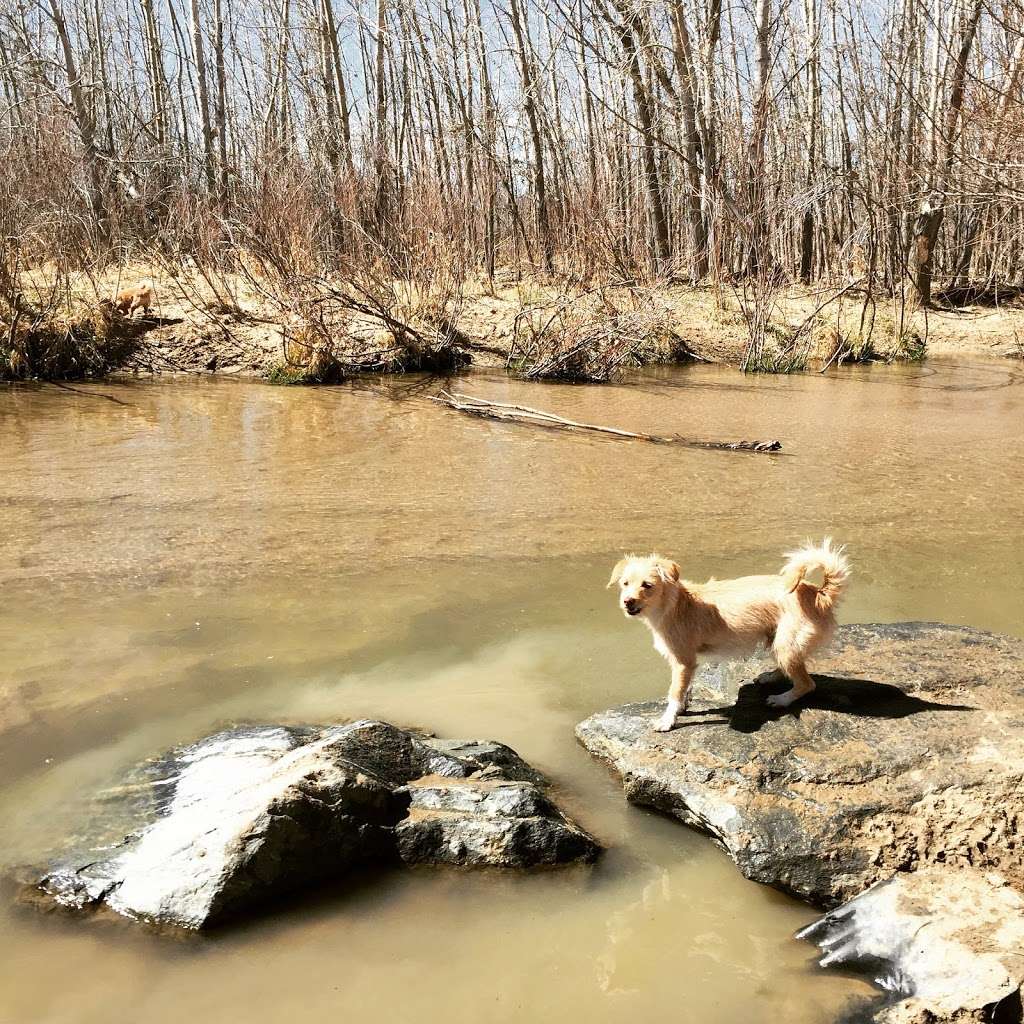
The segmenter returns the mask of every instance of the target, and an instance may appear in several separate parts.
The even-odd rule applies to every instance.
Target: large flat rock
[[[898,875],[874,886],[804,929],[798,936],[818,945],[824,955],[820,964],[867,972],[886,994],[876,1002],[872,1019],[880,1024],[935,1024],[940,1021],[988,1021],[1004,1024],[1021,1021],[1021,988],[1024,983],[1024,898],[1000,877],[974,870],[943,867]]]
[[[271,726],[228,729],[135,768],[115,787],[97,796],[87,835],[76,839],[59,859],[28,884],[43,901],[78,910],[103,907],[130,918],[191,929],[206,928],[241,913],[262,909],[273,897],[314,883],[341,878],[362,864],[445,863],[526,867],[592,860],[600,849],[591,837],[562,814],[546,794],[546,780],[509,748],[497,742],[451,741],[419,736],[382,722],[362,721],[345,725],[297,729]]]
[[[790,709],[767,708],[765,698],[789,685],[776,672],[759,672],[750,662],[702,668],[691,709],[667,735],[652,731],[661,703],[634,704],[595,714],[576,727],[579,741],[619,772],[629,801],[658,809],[710,835],[726,850],[746,876],[824,906],[836,905],[895,873],[933,864],[998,869],[1011,884],[1024,892],[1024,847],[1018,835],[1024,804],[1024,641],[961,627],[924,623],[842,626],[829,653],[812,664],[819,689]],[[661,687],[660,677],[643,688]]]

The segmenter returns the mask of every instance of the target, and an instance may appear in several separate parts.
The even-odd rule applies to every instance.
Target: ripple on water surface
[[[611,847],[597,867],[537,874],[411,873],[299,901],[279,914],[207,940],[173,943],[131,930],[95,928],[0,910],[0,1022],[277,1021],[290,1014],[429,1021],[641,1020],[825,1022],[866,986],[811,970],[812,950],[790,938],[815,912],[745,880],[703,837],[623,803],[619,785],[574,743],[573,725],[600,707],[660,695],[666,674],[644,631],[620,618],[603,584],[621,550],[658,548],[676,556],[693,579],[772,570],[793,543],[828,532],[849,544],[856,571],[845,620],[938,619],[1016,633],[1024,619],[1021,539],[1024,396],[1014,364],[851,369],[833,377],[753,378],[714,368],[659,371],[608,388],[528,385],[485,374],[462,379],[462,390],[627,429],[714,439],[780,438],[787,457],[697,451],[538,431],[472,419],[434,405],[408,383],[297,390],[237,382],[116,383],[0,390],[0,647],[6,659],[0,685],[0,862],[30,861],[75,825],[81,795],[103,786],[126,765],[234,721],[324,722],[367,715],[456,736],[501,738],[554,777],[567,810]]]

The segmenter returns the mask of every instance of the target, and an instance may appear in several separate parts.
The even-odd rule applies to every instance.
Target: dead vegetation
[[[515,317],[512,340],[506,365],[510,372],[527,379],[545,379],[575,382],[603,382],[612,379],[621,369],[653,362],[684,361],[692,356],[675,329],[671,310],[648,293],[628,292],[628,303],[617,302],[602,290],[583,297],[558,296],[553,302],[528,306]]]
[[[291,254],[264,250],[257,269],[251,263],[243,266],[252,287],[270,298],[284,322],[281,363],[271,371],[270,380],[283,383],[334,383],[348,376],[364,373],[396,373],[419,372],[451,374],[469,363],[468,340],[455,326],[461,306],[464,272],[456,251],[448,251],[446,259],[433,252],[396,269],[381,251],[376,260],[349,264],[340,270],[309,271],[297,268]],[[430,238],[422,244],[436,250],[437,244]],[[445,272],[425,272],[441,265]]]
[[[640,365],[694,360],[740,366],[749,352],[753,334],[761,330],[761,359],[782,369],[829,370],[847,363],[920,358],[926,349],[933,354],[1020,356],[1015,339],[1024,335],[1024,307],[1016,294],[1000,295],[996,306],[980,294],[977,306],[920,308],[866,290],[859,281],[811,290],[783,282],[769,292],[753,282],[721,288],[679,285],[586,287],[551,275],[521,275],[499,268],[493,281],[461,265],[456,246],[442,252],[435,241],[398,274],[383,257],[370,265],[322,266],[298,252],[287,258],[245,250],[210,266],[167,253],[149,252],[132,263],[73,269],[68,261],[24,268],[8,263],[5,286],[0,288],[0,374],[8,379],[47,375],[94,376],[113,370],[148,373],[215,373],[268,378],[280,383],[330,383],[363,373],[426,372],[446,376],[474,363],[531,379],[608,381]],[[99,316],[101,304],[130,283],[153,277],[156,313],[104,322]],[[39,342],[25,340],[30,324]]]
[[[123,365],[135,348],[145,329],[145,324],[124,315],[110,302],[95,304],[92,308],[80,309],[61,308],[53,291],[43,305],[29,300],[21,286],[19,270],[4,266],[0,270],[0,381],[51,380],[77,379],[103,376],[113,368]]]
[[[286,329],[282,347],[283,361],[269,372],[271,383],[298,384],[332,384],[357,374],[422,372],[445,375],[452,374],[470,362],[470,357],[449,331],[440,330],[426,333],[391,318],[376,331],[353,329],[346,297],[335,296],[320,301],[318,312],[296,328]],[[337,304],[329,313],[323,309],[330,302]]]
[[[51,262],[87,275],[130,263],[154,262],[196,305],[195,367],[263,363],[263,350],[234,283],[254,281],[266,322],[289,327],[290,341],[273,354],[283,373],[327,378],[342,370],[450,367],[487,342],[461,325],[459,288],[478,279],[493,296],[509,276],[566,292],[549,310],[523,303],[504,349],[514,373],[562,380],[604,380],[673,343],[645,310],[579,304],[577,290],[702,285],[718,297],[739,282],[756,292],[742,303],[747,354],[736,359],[731,336],[721,349],[751,370],[798,371],[820,357],[829,365],[871,353],[916,355],[934,335],[899,314],[888,345],[872,326],[839,324],[831,346],[819,327],[799,328],[772,298],[779,288],[828,289],[849,269],[878,301],[905,303],[907,290],[923,308],[1012,295],[1024,268],[1024,179],[1019,155],[1024,83],[1021,0],[994,7],[970,0],[938,19],[921,0],[781,6],[764,0],[739,9],[671,0],[445,5],[384,0],[296,5],[287,0],[143,3],[126,8],[71,0],[27,0],[0,7],[0,148],[0,237],[34,265]],[[321,317],[311,281],[323,281],[371,310],[344,306],[332,293]],[[236,351],[212,352],[224,330],[247,339]]]
[[[0,317],[0,326],[4,339],[0,362],[0,380],[60,380],[99,377],[122,365],[132,351],[141,331],[138,323],[130,322],[116,313],[111,315],[99,310],[92,314],[70,319],[54,314],[46,314],[23,307]]]

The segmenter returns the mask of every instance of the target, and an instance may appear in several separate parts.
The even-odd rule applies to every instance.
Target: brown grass
[[[625,303],[601,292],[582,297],[560,296],[553,302],[527,306],[516,316],[507,366],[511,372],[528,379],[548,379],[581,382],[601,382],[609,380],[626,367],[635,367],[651,362],[681,361],[690,355],[681,338],[676,334],[670,310],[647,294],[631,293]]]
[[[0,319],[3,341],[0,347],[0,380],[61,380],[103,376],[113,368],[123,365],[133,350],[141,331],[138,323],[125,318],[107,306],[76,317],[42,313],[20,303]]]
[[[20,271],[14,296],[21,313],[0,294],[0,377],[9,378],[96,376],[114,369],[231,374],[308,382],[331,381],[355,373],[454,372],[472,360],[531,378],[602,381],[645,363],[693,358],[737,366],[750,339],[746,319],[733,290],[681,286],[581,288],[551,276],[485,278],[464,272],[453,257],[445,274],[428,274],[422,266],[407,267],[399,277],[383,265],[315,274],[288,269],[281,273],[248,253],[215,270],[164,253],[129,263],[74,271],[53,264]],[[923,337],[929,354],[1020,355],[1014,338],[1024,335],[1024,308],[1013,304],[930,311],[899,318],[891,300],[868,301],[856,291],[813,315],[826,293],[789,287],[778,291],[765,326],[770,346],[787,347],[803,323],[808,369],[859,360],[920,357]],[[158,318],[115,325],[115,331],[95,320],[100,300],[139,278],[155,279]],[[145,329],[145,340],[131,335]]]

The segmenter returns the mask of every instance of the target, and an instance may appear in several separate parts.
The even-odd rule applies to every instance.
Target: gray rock
[[[608,761],[621,776],[628,800],[661,810],[714,837],[748,877],[825,906],[835,905],[896,872],[939,863],[997,869],[1014,885],[1024,891],[1024,847],[1017,834],[1024,803],[1024,641],[961,627],[911,623],[841,627],[829,654],[813,662],[818,690],[791,709],[768,708],[765,697],[788,686],[776,671],[755,676],[750,663],[717,666],[704,676],[712,689],[698,688],[690,711],[668,735],[651,731],[661,703],[634,704],[597,714],[577,726],[577,736],[592,753]]]
[[[594,859],[599,851],[593,839],[562,815],[534,782],[508,781],[492,769],[479,777],[467,779],[428,777],[410,783],[411,806],[408,816],[395,828],[401,857],[409,863],[427,862],[466,865],[493,865],[525,867]]]
[[[547,782],[543,775],[522,760],[516,752],[506,745],[493,741],[471,741],[428,738],[423,741],[439,752],[475,766],[474,770],[482,770],[490,766],[499,767],[504,777],[512,780],[532,782],[540,786],[545,786]]]
[[[1024,899],[1000,877],[970,869],[928,868],[880,882],[807,927],[797,936],[817,944],[824,954],[821,966],[838,966],[868,972],[887,995],[873,1010],[872,1020],[887,1024],[932,1024],[949,1021],[990,1021],[1005,1024],[1021,1020],[1021,989],[1024,978]]]
[[[34,892],[46,901],[77,910],[103,906],[128,917],[193,929],[205,928],[246,911],[262,908],[271,898],[314,883],[339,878],[363,863],[447,863],[527,866],[593,859],[599,848],[593,839],[566,819],[542,792],[545,781],[509,748],[493,742],[447,741],[416,735],[383,722],[361,721],[346,725],[316,728],[244,727],[224,731],[132,770],[119,786],[98,796],[89,834],[31,884]]]

